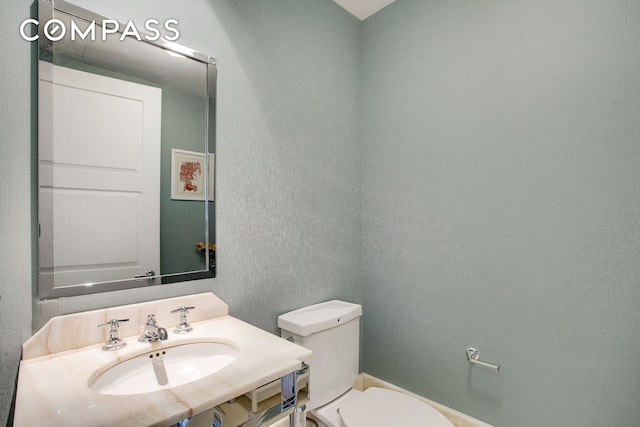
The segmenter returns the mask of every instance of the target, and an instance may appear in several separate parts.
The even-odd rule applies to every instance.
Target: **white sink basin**
[[[212,374],[224,368],[237,359],[239,352],[234,346],[224,343],[205,342],[186,344],[157,350],[143,354],[122,362],[105,371],[89,381],[89,389],[102,394],[117,395],[124,395],[141,394],[178,386],[197,380]]]

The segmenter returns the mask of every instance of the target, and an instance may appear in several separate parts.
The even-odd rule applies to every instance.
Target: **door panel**
[[[86,283],[89,279],[103,281],[130,279],[151,270],[160,273],[159,226],[161,89],[82,72],[40,61],[39,137],[40,201],[41,218],[53,217],[51,224],[41,224],[40,253],[42,273],[53,288]]]

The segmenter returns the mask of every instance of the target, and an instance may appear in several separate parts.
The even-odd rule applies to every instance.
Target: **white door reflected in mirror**
[[[41,285],[45,283],[51,288],[105,281],[128,279],[145,274],[148,270],[160,271],[160,219],[159,215],[160,179],[161,89],[61,67],[40,60],[39,67],[39,132],[40,218],[52,218],[51,223],[40,223],[40,251]]]

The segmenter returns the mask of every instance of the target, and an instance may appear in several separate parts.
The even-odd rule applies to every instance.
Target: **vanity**
[[[291,413],[291,424],[303,407],[298,403],[298,377],[306,374],[308,369],[305,362],[311,358],[311,351],[230,316],[227,305],[211,292],[54,317],[23,345],[23,356],[19,370],[14,423],[15,427],[34,426],[171,426],[281,378],[282,390],[280,402],[273,407],[252,416],[239,425],[248,427],[268,424]],[[150,313],[160,329],[166,329],[166,339],[140,340],[147,330]],[[185,333],[179,309],[184,307],[190,308],[188,326],[193,329]],[[109,348],[114,338],[112,319],[118,322],[114,339],[122,341],[116,350]]]

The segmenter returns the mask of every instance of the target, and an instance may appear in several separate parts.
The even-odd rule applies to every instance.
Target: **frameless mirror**
[[[140,29],[131,22],[124,24],[60,0],[40,0],[38,7],[38,56],[39,294],[41,299],[54,298],[215,277],[215,222],[214,181],[216,67],[214,59],[175,43],[177,22],[153,23]]]

